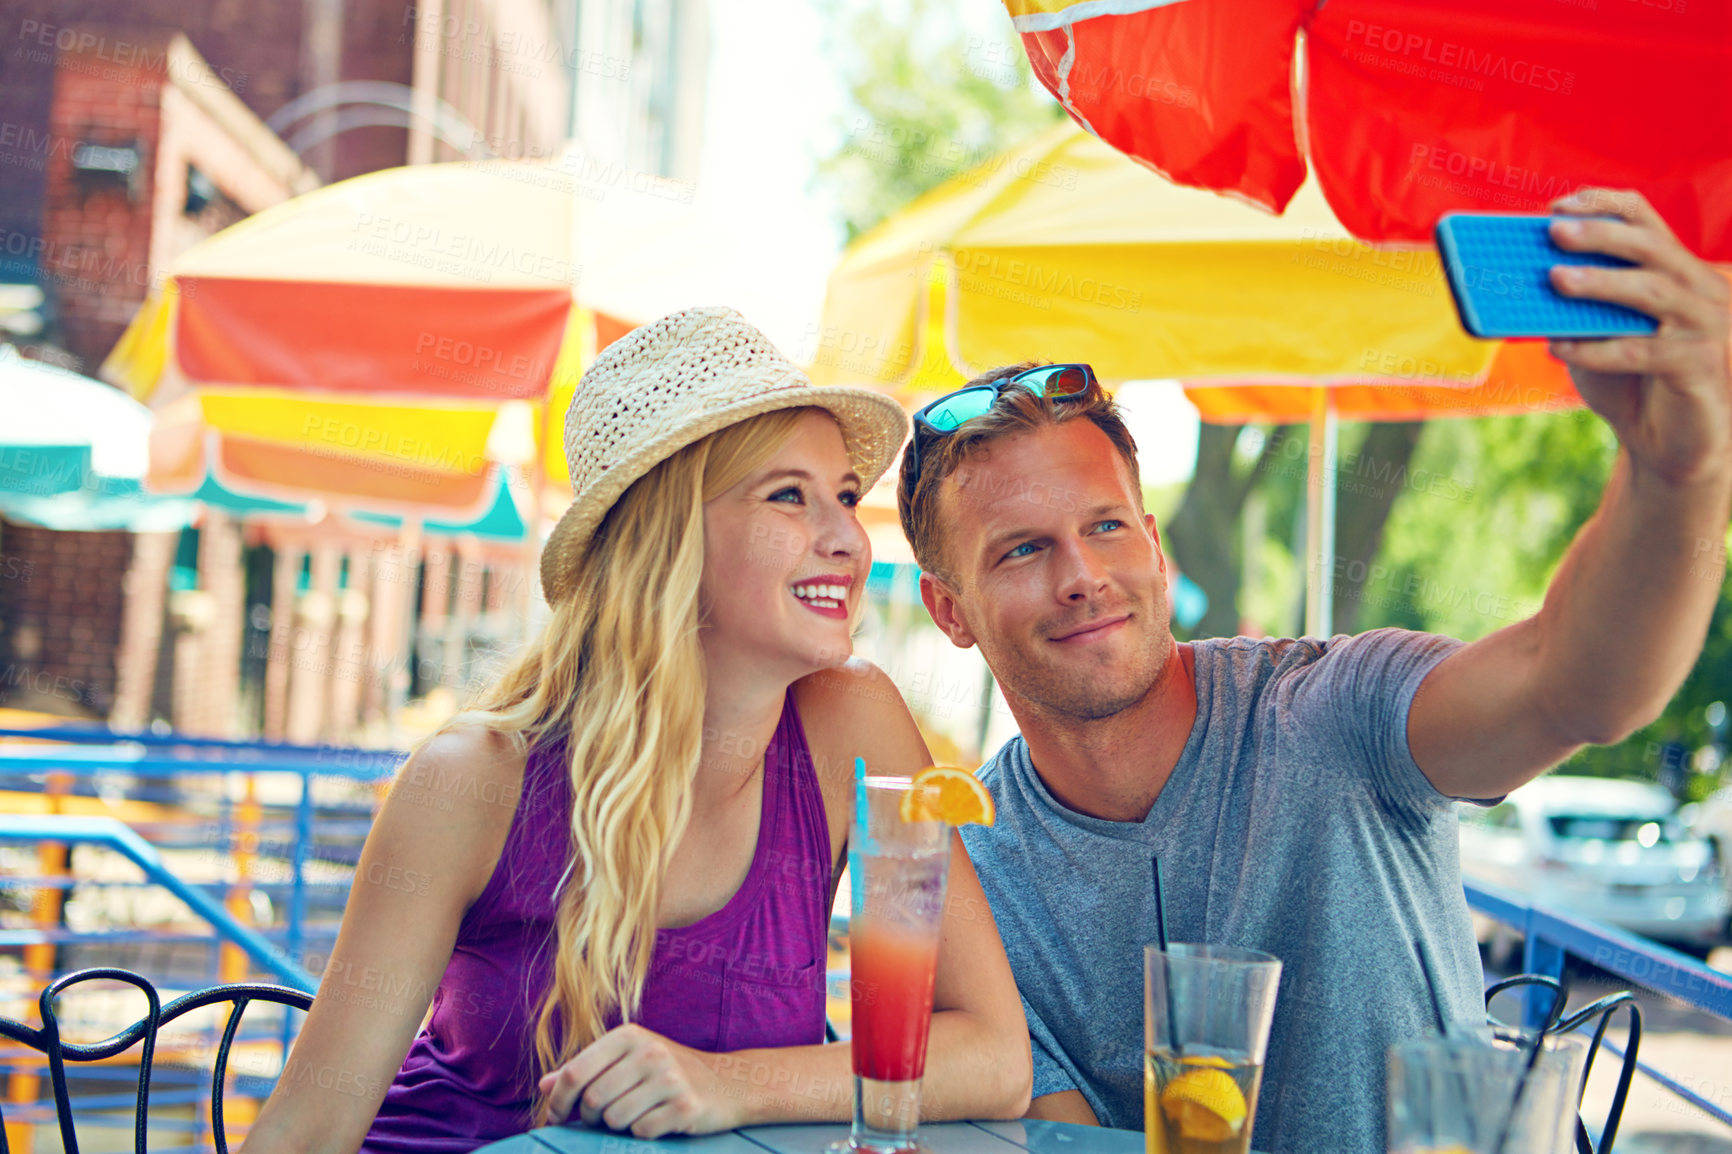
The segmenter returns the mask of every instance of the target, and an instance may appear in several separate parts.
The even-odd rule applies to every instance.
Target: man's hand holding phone
[[[1550,283],[1564,297],[1616,302],[1655,317],[1659,329],[1651,335],[1549,341],[1550,352],[1569,366],[1574,383],[1587,405],[1609,422],[1637,467],[1649,468],[1676,485],[1732,477],[1732,290],[1723,274],[1688,251],[1645,198],[1635,191],[1584,189],[1551,205],[1560,218],[1550,226],[1551,241],[1564,251],[1601,253],[1630,262],[1630,267],[1553,266]]]

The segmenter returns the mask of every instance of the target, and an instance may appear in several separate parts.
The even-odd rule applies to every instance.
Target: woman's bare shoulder
[[[862,717],[875,718],[907,714],[907,706],[894,682],[884,670],[865,658],[852,656],[842,665],[807,675],[795,683],[796,700],[804,717],[816,714],[831,723]]]
[[[844,763],[851,766],[853,757],[866,756],[869,767],[903,769],[906,763],[925,757],[925,746],[909,707],[890,675],[867,659],[852,656],[844,665],[809,675],[795,683],[795,695],[814,756],[821,764]]]
[[[528,749],[512,735],[478,725],[453,725],[424,742],[398,771],[368,839],[386,860],[417,863],[416,868],[434,870],[454,883],[454,891],[465,909],[483,890],[507,841],[523,787]]]
[[[522,786],[529,750],[520,738],[480,724],[461,724],[448,727],[424,742],[403,765],[393,782],[393,792],[418,789],[434,799],[514,799]]]
[[[483,885],[507,838],[523,787],[528,752],[520,740],[481,725],[450,726],[421,745],[397,773],[374,828],[392,846],[404,839],[443,846],[455,865],[482,871],[480,881]]]

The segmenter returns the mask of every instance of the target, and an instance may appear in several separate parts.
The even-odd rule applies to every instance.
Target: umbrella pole
[[[520,644],[527,646],[534,638],[534,605],[538,581],[538,568],[541,545],[540,531],[543,515],[543,503],[540,495],[541,483],[540,467],[538,463],[531,502],[531,523],[522,547],[519,561],[521,578],[517,583],[516,592]]]
[[[394,743],[403,740],[398,727],[413,684],[419,621],[418,607],[419,569],[421,560],[422,524],[418,513],[404,516],[399,527],[398,550],[403,559],[404,579],[394,594],[402,598],[402,603],[392,607],[397,623],[396,650],[402,662],[392,665],[385,705],[387,729]]]
[[[1327,637],[1332,634],[1333,586],[1335,539],[1335,507],[1338,455],[1338,419],[1331,389],[1324,385],[1317,388],[1310,423],[1310,445],[1307,486],[1307,595],[1304,633],[1310,637]]]
[[[534,612],[536,596],[539,589],[539,562],[542,545],[541,533],[546,509],[545,488],[548,474],[549,442],[552,437],[550,399],[541,403],[530,489],[531,509],[528,530],[524,539],[522,580],[519,584],[520,641],[526,648],[535,636]]]

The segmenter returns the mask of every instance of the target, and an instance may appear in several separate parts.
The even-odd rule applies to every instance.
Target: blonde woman
[[[404,768],[367,841],[333,955],[301,1035],[246,1144],[245,1151],[465,1151],[544,1122],[578,1121],[650,1137],[782,1121],[845,1121],[851,1113],[851,1068],[847,1044],[823,1044],[826,930],[851,810],[852,758],[863,755],[874,772],[913,773],[930,757],[889,678],[849,654],[871,556],[853,505],[889,466],[907,427],[895,402],[866,390],[815,387],[731,309],[692,309],[636,330],[602,353],[581,381],[567,419],[566,446],[576,499],[549,539],[541,569],[553,616],[543,636],[478,704],[421,747]],[[928,1117],[1014,1118],[1026,1109],[1031,1083],[1030,1044],[1016,989],[978,880],[957,843],[942,941],[924,1091]]]

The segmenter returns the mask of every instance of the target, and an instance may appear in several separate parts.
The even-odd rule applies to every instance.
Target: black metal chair
[[[1578,1110],[1576,1140],[1577,1154],[1611,1154],[1635,1071],[1642,1029],[1641,1009],[1630,990],[1618,991],[1589,1003],[1568,1016],[1562,1014],[1566,1001],[1562,983],[1546,975],[1521,974],[1496,982],[1486,990],[1485,998],[1488,1008],[1497,994],[1523,986],[1536,986],[1553,991],[1553,1001],[1542,1033],[1554,1035],[1570,1034],[1597,1018],[1585,1062],[1578,1103],[1613,1017],[1620,1008],[1628,1012],[1628,1032],[1617,1083],[1601,1132],[1599,1146],[1595,1146]],[[1511,1029],[1488,1015],[1488,1022],[1495,1033]]]
[[[196,1009],[227,1002],[233,1003],[214,1061],[210,1116],[216,1151],[227,1154],[223,1112],[223,1088],[232,1044],[247,1006],[254,1001],[280,1004],[304,1011],[312,1006],[312,995],[288,987],[250,983],[224,984],[184,995],[163,1006],[154,985],[139,975],[119,968],[91,968],[64,975],[43,990],[39,1002],[42,1026],[39,1030],[0,1016],[0,1035],[47,1056],[61,1138],[66,1154],[78,1154],[65,1062],[94,1062],[111,1058],[142,1042],[135,1113],[135,1152],[145,1154],[150,1081],[159,1028]],[[77,983],[102,979],[124,982],[142,990],[148,1002],[147,1016],[104,1041],[88,1044],[63,1042],[54,1008],[55,999]],[[0,1154],[10,1153],[0,1112]]]

